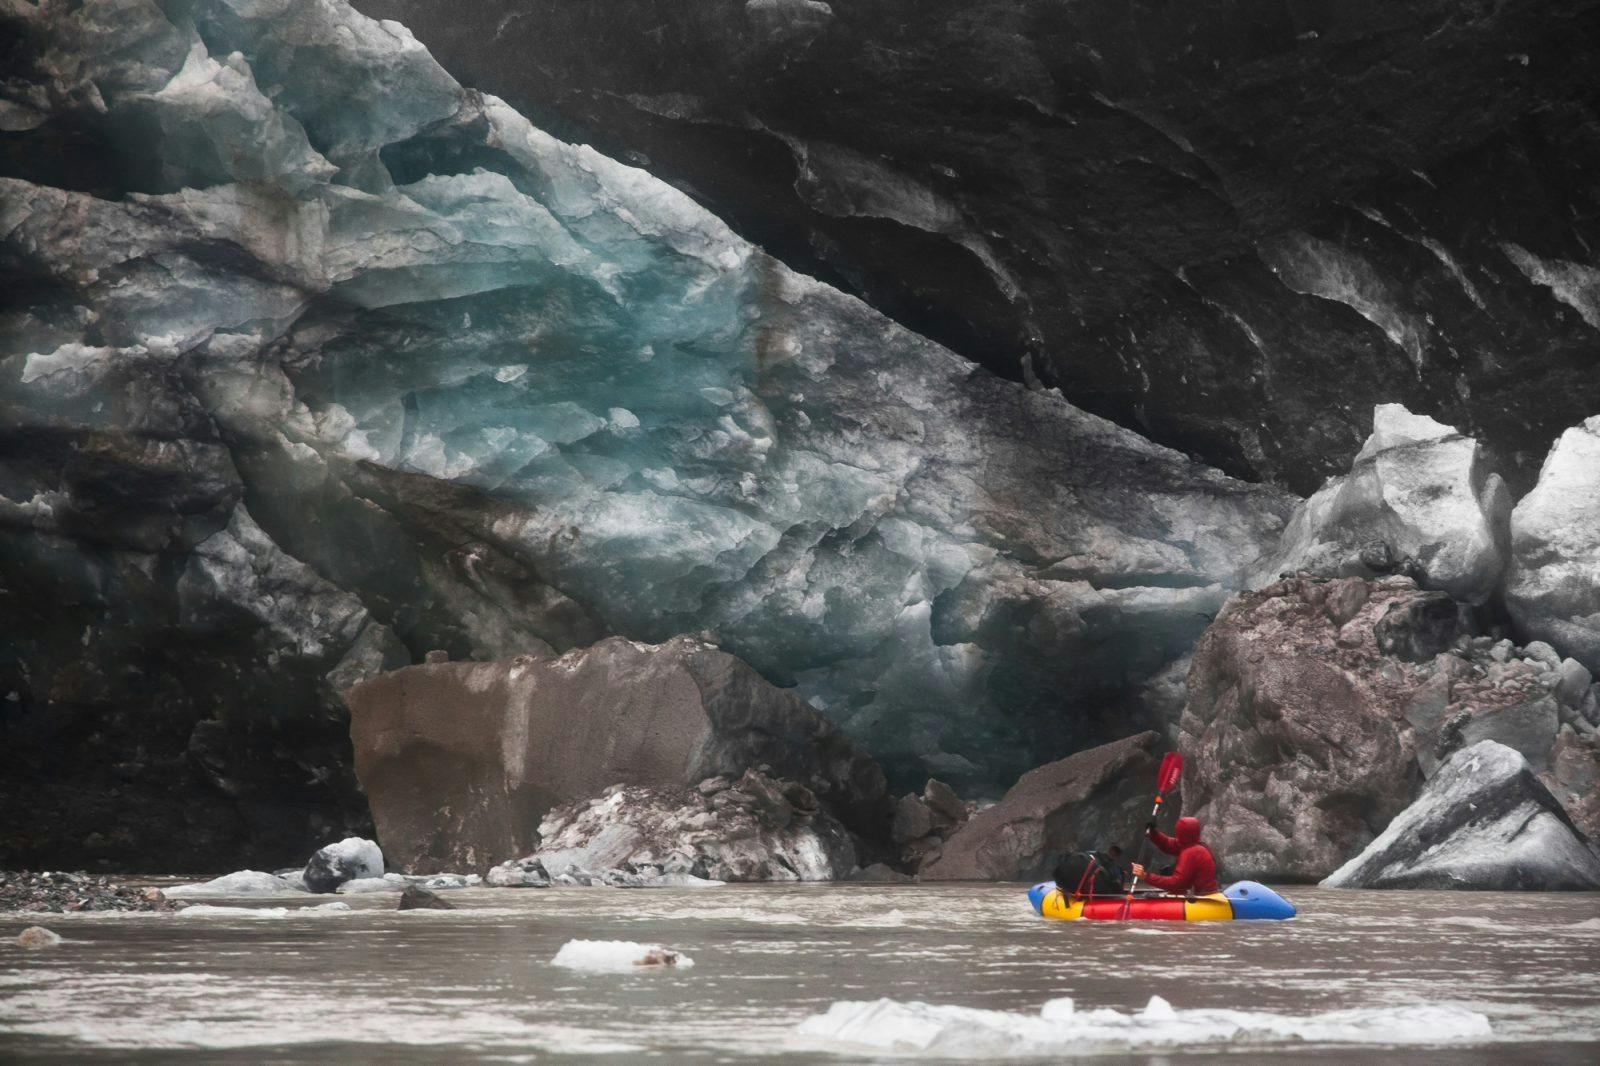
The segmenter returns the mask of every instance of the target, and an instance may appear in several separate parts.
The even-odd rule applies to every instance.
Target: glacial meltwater
[[[1288,887],[1302,914],[1292,922],[1078,923],[1043,921],[1029,910],[1023,885],[735,885],[701,890],[473,889],[442,893],[457,909],[396,911],[393,894],[216,901],[180,914],[4,915],[0,931],[0,1060],[11,1061],[251,1062],[618,1061],[649,1055],[660,1061],[870,1062],[933,1058],[1044,1061],[1099,1054],[1162,1064],[1223,1052],[1262,1061],[1370,1059],[1387,1063],[1436,1061],[1442,1047],[1454,1062],[1594,1062],[1600,1034],[1600,895],[1333,891]],[[574,940],[659,944],[686,957],[674,968],[632,966],[632,948]],[[16,933],[36,920],[64,936],[60,947],[30,953],[16,945]]]

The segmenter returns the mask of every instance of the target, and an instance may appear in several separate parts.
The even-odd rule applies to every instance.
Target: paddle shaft
[[[1143,865],[1149,841],[1148,833],[1141,836],[1141,841],[1139,846],[1137,864]],[[1163,801],[1163,796],[1158,793],[1153,804],[1150,820],[1154,821],[1158,815]],[[1127,898],[1130,902],[1138,885],[1139,875],[1135,874],[1128,890]]]

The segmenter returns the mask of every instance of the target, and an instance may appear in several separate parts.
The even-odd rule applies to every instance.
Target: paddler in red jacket
[[[1175,894],[1193,893],[1198,896],[1219,892],[1214,857],[1208,848],[1200,842],[1201,824],[1195,817],[1181,817],[1176,821],[1175,838],[1162,833],[1151,823],[1147,830],[1147,836],[1156,847],[1177,859],[1173,872],[1169,876],[1149,872],[1141,865],[1136,863],[1131,867],[1135,876],[1148,885]]]

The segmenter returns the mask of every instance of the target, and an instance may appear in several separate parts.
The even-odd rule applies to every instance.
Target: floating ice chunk
[[[318,911],[333,912],[347,912],[352,910],[349,904],[341,901],[336,901],[315,906],[309,909]]]
[[[1210,1009],[1179,1010],[1160,997],[1153,997],[1143,1011],[1125,1014],[1111,1009],[1078,1010],[1070,999],[1051,1000],[1034,1014],[881,999],[874,1002],[834,1002],[826,1013],[805,1019],[796,1029],[800,1036],[824,1042],[885,1051],[967,1057],[1029,1056],[1088,1053],[1161,1047],[1312,1042],[1322,1044],[1391,1045],[1429,1045],[1483,1039],[1493,1034],[1485,1015],[1453,1005],[1370,1007],[1301,1015]]]
[[[493,375],[500,383],[509,383],[517,380],[525,375],[529,368],[526,364],[500,366]]]
[[[220,896],[254,896],[305,891],[301,887],[273,874],[250,870],[243,870],[221,876],[206,882],[186,884],[162,890],[168,898],[186,898]]]
[[[248,919],[279,919],[287,917],[290,912],[288,908],[283,907],[261,908],[196,904],[185,908],[177,913],[185,917],[230,917]]]
[[[608,413],[610,425],[613,430],[624,430],[638,428],[641,423],[635,414],[627,409],[619,407],[612,407]]]
[[[319,849],[307,863],[304,873],[305,884],[312,891],[329,892],[352,880],[381,878],[384,873],[384,862],[381,850],[375,842],[361,837],[349,837]]]
[[[624,941],[594,941],[582,939],[567,941],[552,960],[552,964],[572,969],[599,972],[629,972],[643,968],[669,967],[686,968],[695,965],[690,957],[659,945]]]

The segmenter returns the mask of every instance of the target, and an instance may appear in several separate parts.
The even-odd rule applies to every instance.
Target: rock
[[[28,926],[16,937],[16,943],[21,947],[28,950],[38,950],[52,948],[60,945],[62,937],[58,934],[46,928],[38,926]]]
[[[1589,670],[1574,659],[1569,657],[1561,661],[1559,668],[1559,679],[1553,692],[1557,699],[1566,706],[1576,707],[1580,705],[1593,680],[1593,676]]]
[[[1493,740],[1518,752],[1538,772],[1547,769],[1559,726],[1557,703],[1548,695],[1538,694],[1515,702],[1467,706],[1444,722],[1437,743],[1437,753],[1440,758],[1460,748],[1471,747],[1484,740]]]
[[[922,802],[931,811],[935,828],[944,829],[965,821],[970,816],[967,806],[950,786],[935,778],[928,778],[922,796]]]
[[[824,881],[844,879],[856,865],[856,849],[848,831],[827,812],[817,810],[804,820],[790,817],[759,802],[717,803],[732,793],[781,793],[787,783],[751,770],[737,783],[708,802],[694,787],[652,788],[631,785],[608,790],[604,795],[561,805],[549,812],[539,827],[540,849],[526,861],[552,873],[557,884],[565,877],[579,883],[601,882],[632,887],[663,885],[662,877],[689,875],[716,881]],[[494,884],[499,866],[488,877]]]
[[[1591,730],[1583,734],[1569,726],[1563,726],[1549,755],[1550,769],[1539,777],[1560,803],[1577,828],[1587,839],[1593,848],[1600,843],[1600,736]]]
[[[1511,517],[1512,558],[1505,589],[1507,607],[1522,632],[1541,640],[1595,672],[1600,672],[1600,414],[1564,432],[1547,453],[1536,487],[1519,501]]]
[[[1079,753],[1028,772],[994,805],[976,813],[947,839],[937,857],[918,870],[922,881],[955,880],[1035,881],[1047,876],[1062,851],[1135,841],[1148,815],[1150,797],[1162,742],[1159,734],[1150,731]]]
[[[1511,497],[1499,475],[1489,470],[1487,457],[1477,442],[1428,417],[1414,415],[1399,404],[1380,404],[1374,409],[1373,432],[1345,476],[1333,478],[1296,509],[1278,547],[1257,569],[1256,584],[1271,583],[1280,573],[1305,571],[1322,576],[1374,576],[1411,569],[1421,584],[1468,603],[1482,603],[1498,588],[1505,563]]]
[[[320,893],[331,892],[352,879],[381,878],[384,873],[384,855],[375,842],[360,837],[349,837],[320,849],[308,860],[303,875],[305,886],[310,891]]]
[[[916,796],[907,795],[902,797],[897,801],[894,811],[891,834],[891,840],[896,844],[905,844],[913,840],[929,835],[933,829],[933,814],[928,805]]]
[[[1420,796],[1362,851],[1321,882],[1324,887],[1347,888],[1452,889],[1548,891],[1600,889],[1600,860],[1586,845],[1563,810],[1518,753],[1493,741],[1484,741],[1455,753],[1429,781]]]
[[[1426,662],[1453,647],[1461,637],[1472,635],[1473,625],[1470,609],[1441,592],[1406,599],[1391,606],[1373,626],[1373,635],[1379,651],[1415,663]]]
[[[1333,624],[1322,609],[1328,583],[1300,577],[1239,596],[1218,616],[1196,647],[1188,685],[1188,702],[1181,721],[1179,749],[1185,753],[1184,810],[1202,819],[1206,840],[1230,877],[1266,880],[1307,880],[1323,877],[1376,836],[1413,797],[1421,779],[1407,708],[1420,717],[1441,718],[1444,710],[1414,702],[1425,682],[1416,666],[1401,666],[1402,682],[1385,680],[1379,667],[1391,661],[1378,648],[1375,631],[1382,617],[1430,597],[1401,578],[1369,584],[1368,600],[1341,630],[1355,634],[1354,646],[1335,646]]]
[[[917,878],[882,863],[874,863],[862,868],[851,876],[849,880],[858,882],[888,884],[916,883]]]
[[[349,693],[357,769],[382,837],[402,867],[487,867],[496,856],[533,852],[539,819],[560,803],[584,801],[617,782],[667,790],[696,787],[712,776],[739,777],[746,787],[716,793],[715,801],[758,804],[770,815],[795,808],[787,793],[766,794],[763,776],[742,778],[749,766],[771,764],[802,806],[821,806],[869,837],[888,836],[889,802],[881,769],[835,727],[790,692],[772,686],[736,657],[689,637],[651,646],[614,638],[556,659],[521,657],[490,663],[427,664],[400,670],[357,686]]]
[[[174,886],[164,890],[166,897],[176,899],[222,896],[258,896],[305,890],[285,879],[272,874],[250,870],[242,870],[204,882]]]
[[[435,910],[448,910],[455,909],[454,905],[425,889],[415,885],[408,885],[403,889],[397,906],[398,910],[430,909]]]

